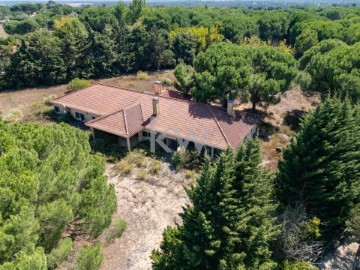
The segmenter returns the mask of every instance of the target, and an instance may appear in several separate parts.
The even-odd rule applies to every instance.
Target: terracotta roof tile
[[[108,132],[117,135],[125,137],[132,136],[144,128],[176,137],[208,145],[216,148],[223,149],[230,147],[234,149],[238,147],[257,122],[258,118],[251,114],[237,111],[234,117],[229,117],[226,112],[218,108],[204,104],[162,96],[158,96],[151,93],[141,92],[98,84],[90,87],[51,101],[55,104],[63,105],[67,107],[82,110],[93,113],[100,116],[100,117],[87,123],[88,126]],[[153,97],[159,97],[159,102],[160,112],[158,116],[152,116],[152,101]]]

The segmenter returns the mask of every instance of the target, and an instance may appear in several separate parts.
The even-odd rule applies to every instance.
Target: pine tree
[[[274,225],[274,220],[272,216],[275,206],[271,198],[272,194],[270,177],[259,168],[260,160],[260,150],[258,142],[250,142],[235,153],[229,150],[220,156],[214,165],[210,165],[210,159],[206,159],[202,172],[197,184],[187,192],[193,204],[185,207],[182,214],[183,224],[172,228],[167,228],[164,233],[164,239],[159,250],[153,252],[153,269],[161,270],[169,269],[273,269],[276,265],[270,258],[269,243],[276,235],[277,229]]]
[[[301,124],[301,128],[297,137],[284,152],[283,160],[279,161],[279,172],[276,180],[277,194],[282,203],[293,206],[300,204],[305,205],[310,218],[315,216],[321,219],[323,229],[327,232],[340,228],[348,217],[353,204],[360,199],[359,193],[360,165],[360,127],[359,106],[353,107],[348,100],[343,102],[336,98],[328,98],[311,113],[307,115]]]
[[[273,269],[276,265],[271,259],[270,242],[274,240],[279,232],[279,228],[275,225],[275,218],[273,214],[277,206],[273,199],[272,184],[272,176],[267,173],[260,167],[261,159],[260,145],[258,141],[250,140],[238,150],[236,158],[236,174],[235,189],[237,190],[236,197],[240,201],[241,219],[238,224],[239,237],[242,242],[237,246],[238,250],[246,254],[244,261],[247,269]]]

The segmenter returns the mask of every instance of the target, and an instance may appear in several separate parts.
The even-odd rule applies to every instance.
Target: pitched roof
[[[143,118],[142,111],[140,103],[136,103],[128,107],[115,112],[105,116],[99,117],[86,123],[87,126],[92,127],[96,129],[101,130],[117,135],[128,138],[132,136],[140,131],[144,128],[143,123]]]
[[[177,137],[221,149],[225,149],[229,147],[236,149],[258,121],[258,117],[252,114],[243,112],[235,111],[234,117],[230,117],[222,110],[216,107],[200,103],[157,95],[145,92],[141,92],[110,86],[100,84],[96,84],[84,89],[53,100],[52,103],[62,105],[70,108],[77,109],[92,113],[101,116],[85,124],[89,126],[113,134],[129,138],[144,128],[171,136]],[[155,117],[153,116],[152,101],[153,97],[159,98],[160,113]]]

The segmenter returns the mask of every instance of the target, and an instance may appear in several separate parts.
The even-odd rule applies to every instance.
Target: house
[[[247,139],[256,134],[258,118],[255,114],[233,110],[233,102],[229,102],[227,110],[210,105],[167,96],[164,92],[160,82],[156,82],[154,86],[154,93],[142,92],[99,84],[95,84],[89,87],[53,100],[52,101],[56,112],[60,114],[69,113],[76,119],[85,123],[92,131],[94,138],[100,132],[104,132],[115,137],[119,144],[127,147],[129,151],[139,142],[146,140],[150,141],[152,152],[157,147],[162,147],[167,151],[192,148],[201,151],[207,150],[212,157],[215,152],[229,148],[236,149]]]

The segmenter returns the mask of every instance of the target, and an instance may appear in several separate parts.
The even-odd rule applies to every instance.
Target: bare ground
[[[8,35],[5,31],[2,25],[0,23],[0,38],[7,38],[8,36]]]
[[[172,70],[164,70],[157,72],[139,72],[136,74],[117,77],[106,79],[98,80],[98,82],[109,85],[112,85],[125,88],[142,91],[153,92],[153,86],[155,81],[160,81],[165,78],[175,81],[175,77]],[[175,89],[172,87],[166,87],[169,89]]]
[[[188,186],[192,180],[185,180],[184,174],[171,171],[168,163],[163,163],[162,171],[160,176],[152,177],[148,180],[136,180],[136,168],[129,177],[122,177],[116,174],[112,169],[113,165],[108,163],[106,173],[110,183],[114,184],[116,191],[118,207],[115,217],[125,219],[128,224],[128,229],[123,235],[112,244],[104,248],[105,258],[101,269],[136,270],[144,270],[151,269],[151,262],[150,258],[151,252],[154,248],[158,248],[162,238],[162,233],[167,226],[172,226],[177,222],[182,222],[178,214],[182,211],[182,207],[189,201],[183,186]]]
[[[22,90],[0,92],[0,116],[4,116],[8,114],[11,109],[17,109],[21,111],[24,117],[28,116],[31,112],[33,103],[41,101],[50,95],[55,95],[58,97],[65,95],[67,85],[57,85],[59,86],[30,88]],[[149,73],[143,72],[136,74],[117,77],[99,80],[96,81],[104,84],[117,86],[142,91],[153,91],[153,85],[155,81],[167,78],[174,80],[175,78],[171,70],[166,70],[164,71]],[[173,89],[172,87],[168,87],[169,89]]]
[[[321,270],[355,270],[357,261],[356,260],[356,254],[359,247],[359,243],[350,242],[348,242],[340,246],[334,251],[328,253],[322,260],[319,265],[318,265]]]
[[[61,85],[59,86],[47,87],[43,87],[28,89],[14,91],[0,92],[0,116],[4,116],[8,114],[11,109],[18,109],[22,111],[23,115],[27,115],[31,110],[31,105],[35,102],[43,101],[42,100],[50,95],[63,96],[66,90],[66,85]]]
[[[260,113],[263,113],[264,117],[260,126],[260,134],[263,158],[263,166],[270,171],[275,171],[277,168],[278,160],[282,157],[282,153],[276,150],[277,147],[283,149],[289,144],[291,137],[295,135],[295,131],[297,130],[300,118],[307,112],[315,108],[316,104],[320,101],[319,95],[306,96],[297,85],[294,88],[281,95],[281,99],[279,103],[265,108],[258,106],[257,109]],[[249,104],[242,104],[235,109],[245,109],[250,110],[253,105]]]

